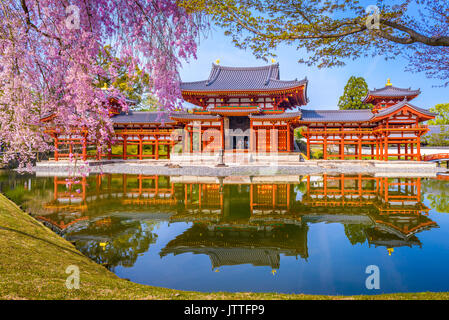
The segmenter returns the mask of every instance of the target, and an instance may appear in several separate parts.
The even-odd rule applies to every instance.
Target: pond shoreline
[[[190,162],[178,163],[171,163],[167,161],[141,160],[111,160],[109,161],[90,161],[86,163],[76,164],[65,161],[47,161],[37,163],[33,170],[40,176],[61,176],[73,174],[99,174],[103,173],[178,176],[211,176],[215,177],[238,176],[277,176],[323,174],[361,174],[381,176],[388,176],[393,175],[403,177],[435,177],[438,173],[447,172],[444,168],[437,167],[436,163],[409,161],[393,161],[351,160],[313,160],[304,162],[256,163],[228,163],[223,167],[218,167],[214,164],[208,163],[194,163]]]

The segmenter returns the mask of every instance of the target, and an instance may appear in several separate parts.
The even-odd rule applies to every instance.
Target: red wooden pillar
[[[310,139],[309,124],[307,127],[307,157],[310,161]]]
[[[400,149],[401,145],[399,142],[397,146],[398,152],[398,160],[400,160],[401,148]]]
[[[324,130],[323,139],[323,159],[326,160],[328,159],[327,148],[327,140],[328,136],[327,131],[327,126],[328,125],[324,124],[324,127],[323,132]]]
[[[156,134],[156,142],[155,149],[156,153],[155,156],[156,158],[154,159],[158,160],[159,158],[159,136],[160,135]]]
[[[325,126],[324,133],[325,131],[324,135],[323,150],[323,159],[326,160],[327,160],[328,156],[327,158],[327,131]]]
[[[406,157],[405,155],[405,160],[408,160],[409,159],[408,154],[408,143],[405,143],[405,151]]]
[[[388,161],[388,152],[389,144],[388,139],[389,131],[389,127],[388,118],[386,122],[385,139],[385,149],[384,160],[387,161]]]
[[[127,135],[123,135],[123,159],[126,160],[127,160]]]
[[[139,135],[139,160],[142,160],[143,156],[143,144],[142,135]]]
[[[345,138],[344,134],[341,134],[340,139],[340,159],[343,160],[344,160],[344,138]]]
[[[287,152],[291,152],[291,139],[290,124],[291,123],[287,122]]]
[[[83,135],[82,152],[82,157],[83,161],[86,161],[87,159],[87,139],[86,134]]]
[[[59,144],[58,141],[58,134],[55,134],[55,152],[54,150],[55,161],[58,161],[59,157],[58,144]]]
[[[379,137],[379,160],[384,160],[384,146],[383,141],[384,141],[382,137]]]
[[[224,123],[224,118],[222,118],[221,121],[220,126],[221,142],[221,147],[223,151],[225,148],[225,140]]]
[[[420,136],[418,136],[417,141],[417,161],[421,161],[421,155]]]
[[[357,137],[359,138],[358,143],[358,159],[361,160],[362,158],[362,138],[361,136]]]

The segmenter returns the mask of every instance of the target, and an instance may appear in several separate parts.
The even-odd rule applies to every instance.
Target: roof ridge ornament
[[[392,82],[391,84],[390,79],[389,77],[387,80],[386,86],[392,86]]]
[[[273,66],[275,64],[273,64],[269,66],[269,70],[267,76],[267,77],[264,84],[265,84],[266,87],[268,85],[271,78]]]
[[[212,63],[212,69],[208,79],[206,82],[206,86],[208,86],[212,84],[217,78],[221,70],[221,68],[218,64],[221,61],[218,59],[215,61],[218,62],[217,64]]]

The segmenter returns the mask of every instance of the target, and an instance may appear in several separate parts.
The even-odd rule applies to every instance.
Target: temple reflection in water
[[[274,269],[280,268],[280,256],[285,255],[307,260],[308,256],[307,236],[310,225],[316,223],[341,223],[344,227],[346,236],[353,245],[367,242],[370,246],[387,248],[390,255],[395,247],[422,245],[416,234],[438,226],[428,216],[429,209],[421,202],[421,178],[388,178],[357,175],[353,176],[309,176],[292,178],[290,183],[274,183],[268,178],[237,177],[231,178],[199,178],[177,177],[130,175],[101,175],[93,177],[80,178],[72,183],[61,177],[54,177],[54,199],[44,205],[47,213],[38,218],[77,244],[79,249],[99,262],[114,266],[132,266],[139,254],[147,251],[152,243],[156,243],[157,237],[152,228],[160,221],[189,223],[189,227],[166,244],[159,253],[161,257],[186,253],[200,254],[209,256],[213,269],[228,265],[251,264],[255,266],[268,266]]]

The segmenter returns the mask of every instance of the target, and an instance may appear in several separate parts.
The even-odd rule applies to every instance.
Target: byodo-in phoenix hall
[[[312,110],[307,108],[308,99],[307,95],[308,79],[281,80],[279,63],[259,67],[229,67],[213,64],[209,77],[204,80],[181,83],[182,98],[197,107],[193,110],[167,113],[136,111],[123,112],[115,107],[109,107],[115,135],[115,144],[106,148],[98,148],[91,143],[89,137],[81,130],[64,131],[51,125],[52,116],[41,119],[47,123],[47,131],[54,139],[55,149],[54,160],[66,159],[71,154],[83,159],[166,159],[176,156],[185,157],[219,153],[222,149],[225,154],[264,155],[275,153],[281,157],[298,156],[301,149],[295,138],[294,132],[298,127],[306,143],[303,159],[310,159],[313,155],[312,150],[321,150],[321,158],[339,160],[356,159],[385,160],[397,159],[406,160],[421,160],[420,144],[422,135],[428,131],[427,125],[421,124],[437,115],[410,103],[420,94],[420,90],[394,87],[389,80],[383,88],[370,90],[362,102],[374,104],[373,109],[351,110]]]

